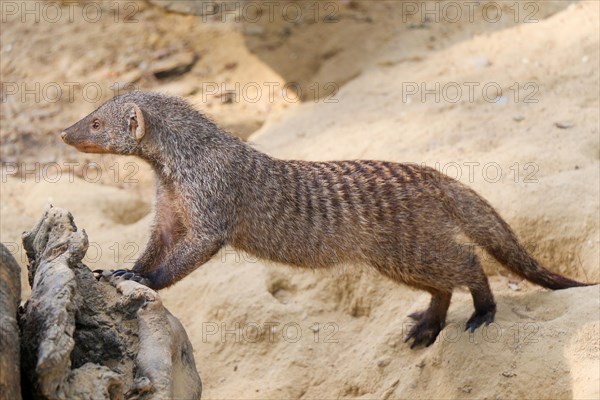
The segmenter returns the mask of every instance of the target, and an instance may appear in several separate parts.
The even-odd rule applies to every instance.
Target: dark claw
[[[418,311],[420,312],[415,312],[408,315],[408,317],[416,321],[417,321],[421,320],[425,313],[425,311]]]
[[[97,280],[99,281],[103,278],[108,279],[112,276],[113,270],[105,269],[106,270],[100,269],[99,269],[92,271],[92,272]]]
[[[485,323],[486,327],[487,326],[494,321],[494,317],[495,313],[494,311],[489,311],[481,314],[474,313],[468,321],[466,325],[465,331],[470,330],[471,334],[480,326]]]
[[[92,271],[93,274],[97,281],[98,279],[98,281],[102,278],[104,271],[105,270],[99,269],[97,269]]]
[[[145,286],[149,286],[149,281],[145,278],[137,273],[127,269],[107,270],[98,269],[93,271],[92,271],[95,276],[97,280],[99,280],[104,277],[105,279],[110,280],[110,278],[117,278],[125,280],[132,280]]]
[[[141,284],[144,285],[148,286],[148,281],[142,276],[132,271],[124,269],[120,269],[113,272],[112,271],[112,276],[118,278],[120,278],[126,280],[132,280]]]

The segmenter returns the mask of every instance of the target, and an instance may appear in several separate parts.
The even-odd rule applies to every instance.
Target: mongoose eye
[[[100,125],[101,125],[99,121],[98,120],[94,120],[91,125],[92,129],[94,130],[98,130],[100,129]]]

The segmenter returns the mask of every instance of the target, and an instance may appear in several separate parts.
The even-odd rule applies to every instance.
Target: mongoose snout
[[[493,321],[496,309],[494,298],[473,245],[480,246],[511,271],[530,281],[547,288],[558,289],[588,285],[551,272],[529,254],[510,227],[488,202],[467,186],[431,168],[415,164],[367,160],[317,162],[275,159],[225,132],[182,99],[149,92],[138,91],[115,97],[62,133],[62,140],[82,151],[132,155],[147,160],[157,176],[155,221],[148,244],[131,271],[117,270],[112,275],[147,283],[156,290],[172,285],[212,258],[225,244],[265,259],[305,268],[327,268],[340,264],[369,266],[392,280],[424,290],[431,294],[431,303],[426,310],[410,315],[416,322],[406,339],[413,339],[412,346],[432,344],[444,325],[453,290],[462,286],[470,289],[475,310],[465,326],[471,330]]]
[[[77,128],[71,127],[60,133],[60,136],[64,143],[71,145],[78,149],[80,151],[87,153],[110,153],[110,148],[106,146],[102,146],[100,142],[96,140],[92,140],[87,132],[83,132]]]

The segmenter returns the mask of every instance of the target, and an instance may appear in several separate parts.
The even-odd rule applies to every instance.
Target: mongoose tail
[[[545,268],[532,256],[528,252],[519,241],[517,237],[510,227],[488,202],[471,189],[457,181],[444,179],[444,200],[466,234],[469,238],[482,247],[504,266],[513,272],[529,281],[546,288],[557,290],[575,287],[596,285],[596,283],[582,283],[552,272]]]

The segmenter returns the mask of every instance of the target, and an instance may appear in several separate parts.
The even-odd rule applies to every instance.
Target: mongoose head
[[[134,96],[119,96],[108,101],[96,110],[62,132],[61,137],[65,143],[73,146],[82,152],[91,153],[134,154],[146,132],[146,124],[142,108],[135,100]]]
[[[171,151],[180,154],[183,148],[194,148],[196,153],[200,148],[214,146],[214,142],[229,136],[222,134],[218,127],[193,107],[184,99],[155,92],[135,91],[114,97],[87,116],[61,133],[63,141],[83,152],[92,153],[107,153],[123,155],[134,155],[153,162],[166,157]]]

